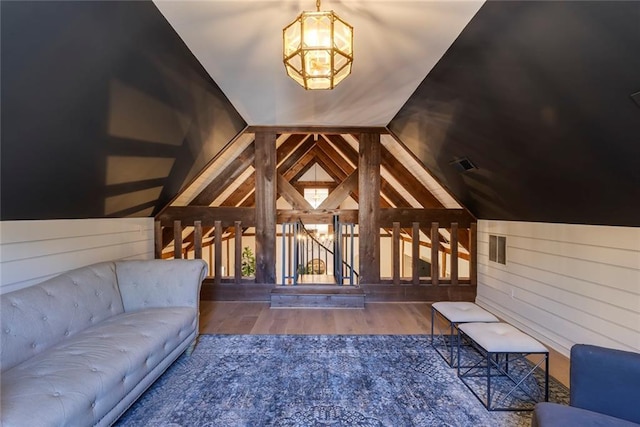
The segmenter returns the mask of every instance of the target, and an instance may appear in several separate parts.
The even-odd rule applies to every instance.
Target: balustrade
[[[391,238],[391,244],[384,246],[381,254],[383,274],[377,284],[393,286],[407,285],[438,286],[477,285],[476,223],[466,223],[461,228],[457,222],[449,222],[444,227],[438,222],[408,222],[405,218],[400,221],[393,221],[388,228],[383,222],[378,239]],[[155,228],[156,239],[155,254],[157,258],[165,257],[184,258],[190,257],[203,258],[203,248],[208,247],[206,253],[209,257],[209,270],[213,283],[256,283],[255,278],[243,276],[242,259],[242,249],[248,247],[254,251],[256,246],[243,244],[243,235],[246,229],[254,226],[251,220],[246,221],[213,220],[209,217],[200,219],[189,218],[185,223],[177,219],[156,221]],[[358,255],[353,242],[359,238],[357,224],[339,222],[339,215],[334,215],[335,221],[331,226],[331,241],[324,241],[304,228],[302,222],[284,223],[280,233],[282,257],[279,267],[281,272],[278,282],[282,284],[299,284],[300,266],[307,270],[312,261],[319,260],[324,263],[324,274],[333,274],[336,284],[357,285],[359,277],[354,263]],[[163,235],[173,236],[173,251],[163,253]],[[427,263],[431,265],[426,274],[424,267]],[[346,218],[355,219],[354,215],[346,214]],[[312,265],[312,272],[317,273],[316,268]],[[461,270],[461,259],[465,263]],[[252,238],[248,233],[244,238]],[[275,253],[270,258],[276,260]],[[254,253],[256,259],[260,254]]]

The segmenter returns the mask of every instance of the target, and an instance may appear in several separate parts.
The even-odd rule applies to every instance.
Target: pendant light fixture
[[[332,11],[320,11],[320,0],[316,0],[316,11],[304,11],[290,24],[283,29],[283,61],[288,75],[307,90],[324,89],[332,89],[351,73],[353,58],[353,27],[339,17]]]

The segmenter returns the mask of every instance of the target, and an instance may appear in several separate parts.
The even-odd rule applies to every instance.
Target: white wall
[[[89,219],[30,221],[8,221],[0,222],[0,293],[10,292],[39,282],[66,271],[99,262],[120,259],[152,259],[154,255],[154,232],[153,218],[131,218],[117,219]]]
[[[478,288],[477,303],[505,320],[567,356],[573,343],[586,343],[640,352],[640,228],[496,221],[479,221],[478,226]],[[488,260],[489,234],[506,236],[506,266]]]

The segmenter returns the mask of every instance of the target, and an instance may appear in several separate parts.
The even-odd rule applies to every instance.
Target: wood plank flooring
[[[365,309],[271,309],[267,302],[235,302],[201,301],[200,332],[204,334],[350,334],[358,335],[375,334],[429,334],[431,329],[430,304],[421,302],[407,303],[367,303]],[[550,374],[565,385],[569,385],[569,359],[550,348]]]

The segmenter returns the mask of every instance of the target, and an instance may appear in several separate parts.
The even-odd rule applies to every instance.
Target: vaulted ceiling
[[[280,59],[281,29],[301,11],[315,6],[301,1],[219,1],[203,2],[1,2],[2,155],[0,216],[3,220],[155,215],[169,203],[249,125],[370,125],[387,127],[452,195],[478,218],[640,226],[640,106],[632,95],[640,91],[640,3],[619,1],[492,2],[436,1],[325,1],[322,6],[333,9],[357,28],[354,73],[333,91],[307,92],[286,77]],[[461,172],[458,161],[466,159],[477,168]]]
[[[311,213],[319,212],[331,222],[332,215],[345,215],[351,209],[357,209],[362,188],[359,184],[359,135],[334,133],[319,134],[318,133],[280,133],[276,140],[277,207],[286,211],[288,217],[310,216],[316,221],[323,221]],[[256,169],[260,160],[256,155],[256,138],[253,132],[247,131],[225,148],[175,200],[157,216],[160,221],[172,225],[175,218],[189,223],[192,217],[197,218],[202,207],[227,208],[255,208]],[[396,139],[381,128],[380,198],[378,203],[382,209],[454,209],[461,219],[472,218],[428,172],[420,162]],[[163,228],[163,241],[164,255],[168,257],[173,255],[174,228],[170,226]],[[328,195],[314,208],[305,193],[305,189],[328,189]],[[183,249],[190,250],[194,244],[194,227],[186,225],[182,230]],[[464,226],[459,232],[458,240],[464,251],[469,249],[468,232]],[[209,225],[202,228],[205,246],[212,243],[214,228]],[[222,238],[232,238],[234,232],[231,221],[225,217]],[[442,250],[449,250],[449,231],[442,230],[440,239]],[[409,228],[401,230],[402,238],[412,240],[412,232]],[[421,233],[430,236],[430,228],[421,228]],[[232,216],[234,221],[239,219],[237,209]],[[392,221],[399,221],[400,215],[396,215]],[[354,218],[347,221],[358,221]]]
[[[305,91],[285,74],[282,59],[282,29],[304,10],[315,11],[315,0],[282,1],[264,0],[241,1],[235,0],[196,2],[154,1],[157,7],[250,125],[301,125],[386,126],[480,8],[485,0],[454,1],[402,0],[383,1],[357,0],[344,1],[324,0],[321,10],[332,10],[354,26],[354,65],[352,74],[332,91]]]

